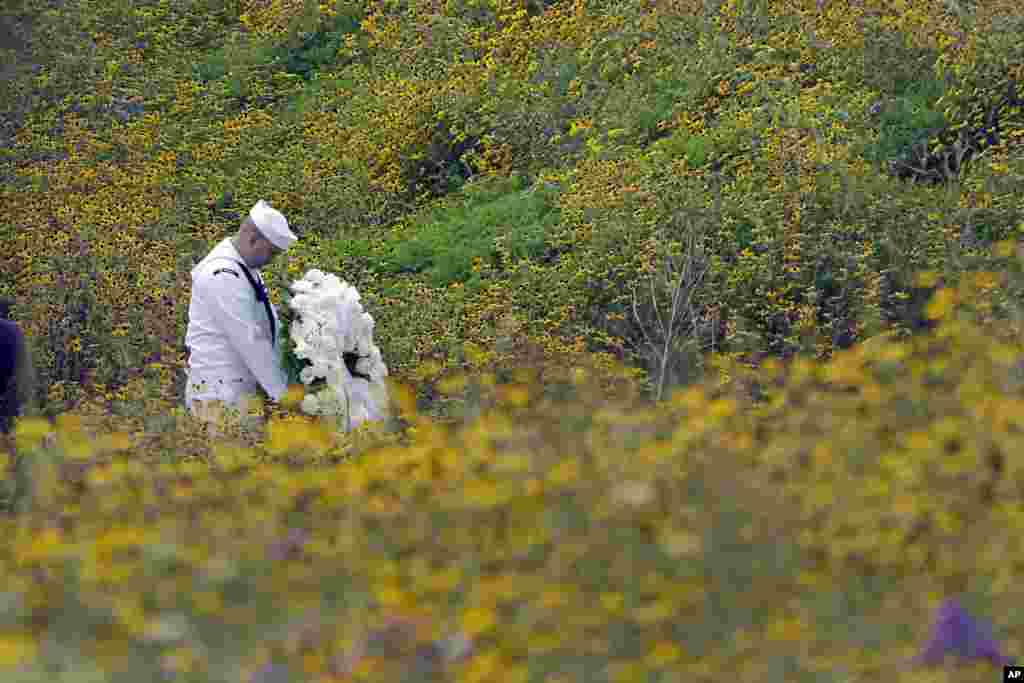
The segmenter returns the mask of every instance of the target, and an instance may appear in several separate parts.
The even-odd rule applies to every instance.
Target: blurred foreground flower
[[[395,661],[404,660],[411,668],[412,674],[428,679],[439,674],[451,666],[465,660],[472,652],[472,640],[461,632],[438,640],[426,641],[421,636],[429,630],[427,623],[419,619],[402,616],[391,616],[379,627],[372,630],[349,652],[340,659],[338,668],[341,675],[351,675],[358,667],[364,657],[384,658]]]
[[[271,662],[267,662],[264,666],[252,674],[250,678],[250,683],[288,683],[290,677],[286,668]]]
[[[286,536],[270,544],[267,550],[267,556],[270,561],[275,562],[280,562],[299,555],[308,537],[308,533],[305,530],[297,528],[293,528],[288,531]]]
[[[1010,660],[1000,653],[999,647],[992,637],[990,627],[963,609],[955,599],[947,599],[939,608],[928,641],[921,652],[910,661],[911,665],[923,665],[928,666],[941,664],[948,655],[956,655],[960,660],[967,661],[981,659],[988,660],[997,665],[1008,664]]]

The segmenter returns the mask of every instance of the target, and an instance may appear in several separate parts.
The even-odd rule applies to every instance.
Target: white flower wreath
[[[292,295],[288,301],[287,338],[290,342],[282,345],[285,357],[281,360],[292,381],[297,380],[308,388],[301,405],[302,411],[308,414],[337,417],[340,428],[349,431],[366,420],[380,420],[386,417],[387,395],[385,379],[389,372],[373,339],[374,319],[362,308],[359,291],[335,275],[312,269],[290,287]],[[311,385],[318,380],[326,380],[326,387],[312,392]]]

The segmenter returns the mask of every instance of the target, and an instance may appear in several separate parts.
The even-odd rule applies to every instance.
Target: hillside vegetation
[[[0,289],[32,343],[41,386],[5,457],[0,662],[6,681],[382,681],[991,681],[994,665],[933,671],[904,665],[925,638],[932,608],[952,594],[989,619],[1010,657],[1022,654],[1018,581],[1022,519],[1022,258],[1017,244],[1024,227],[1024,13],[1010,0],[816,2],[811,0],[356,0],[318,3],[310,0],[14,0],[0,17]],[[266,275],[274,296],[309,267],[333,271],[360,289],[393,376],[396,417],[381,427],[338,436],[287,406],[270,407],[266,429],[235,429],[213,444],[181,408],[189,270],[262,197],[284,212],[303,237]]]

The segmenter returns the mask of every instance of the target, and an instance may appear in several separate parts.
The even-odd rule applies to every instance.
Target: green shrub
[[[204,83],[218,80],[226,75],[230,71],[230,67],[227,54],[225,48],[218,48],[204,60],[194,65],[193,69],[195,78]]]
[[[312,80],[315,75],[346,60],[343,47],[345,36],[359,31],[361,17],[353,12],[339,15],[314,31],[298,31],[278,44],[226,45],[209,52],[205,58],[193,64],[192,71],[194,78],[203,83],[217,81],[227,76],[233,76],[231,84],[235,92],[241,90],[238,75],[252,70],[262,72],[268,77],[278,72],[298,76],[307,81]]]
[[[417,227],[414,235],[397,243],[392,249],[386,269],[393,273],[427,273],[435,286],[445,286],[457,282],[478,284],[472,270],[475,259],[483,259],[499,270],[520,259],[536,258],[544,252],[546,232],[558,216],[547,192],[525,190],[523,180],[515,178],[509,181],[482,188],[466,186],[463,201],[433,211],[428,222]],[[503,259],[511,259],[510,263],[503,263]]]
[[[643,108],[637,113],[636,122],[640,133],[648,139],[656,139],[659,135],[658,124],[670,117],[678,103],[688,91],[690,86],[686,80],[675,78],[670,78],[658,82],[658,87],[651,98],[644,100]]]
[[[929,79],[907,86],[888,107],[883,107],[878,126],[879,132],[877,140],[867,145],[864,154],[867,159],[876,163],[882,163],[905,154],[915,144],[926,143],[947,127],[947,120],[937,104],[945,89],[941,83],[933,79]]]
[[[268,56],[288,73],[299,75],[308,80],[321,69],[335,64],[338,60],[339,52],[342,48],[345,36],[359,31],[361,16],[353,14],[339,14],[329,26],[322,27],[317,31],[300,36],[294,45],[285,44],[277,46],[268,51]]]

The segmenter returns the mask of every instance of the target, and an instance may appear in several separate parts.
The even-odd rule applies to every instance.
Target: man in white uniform
[[[242,222],[238,234],[220,242],[191,272],[192,286],[186,342],[189,352],[189,365],[185,399],[186,406],[195,417],[210,422],[213,434],[226,406],[245,411],[247,398],[256,395],[261,388],[275,402],[287,391],[287,380],[279,361],[278,323],[276,311],[270,302],[258,271],[297,240],[284,216],[261,199]]]

